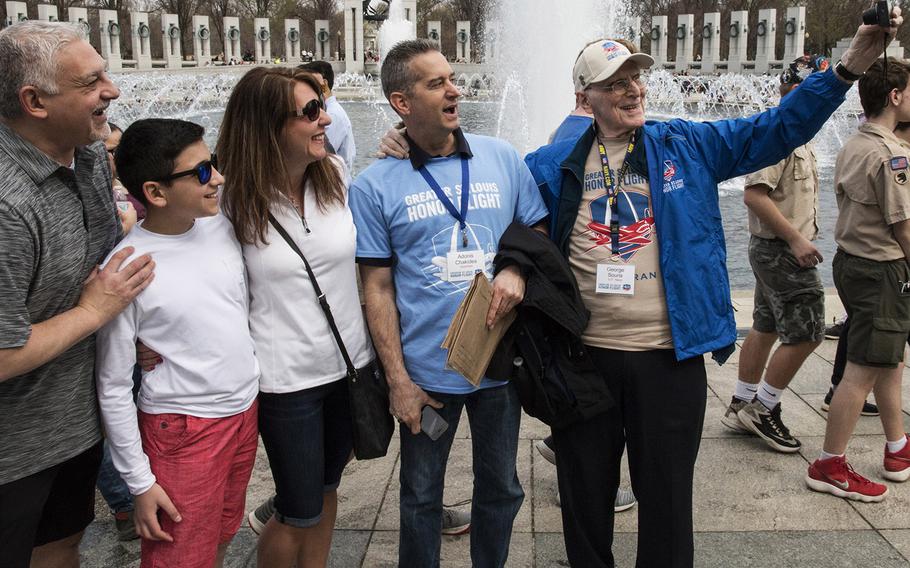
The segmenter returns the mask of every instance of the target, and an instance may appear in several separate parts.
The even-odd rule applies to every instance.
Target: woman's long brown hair
[[[269,204],[277,200],[279,191],[289,185],[289,173],[281,149],[282,134],[296,106],[294,88],[298,81],[311,87],[317,96],[321,96],[321,86],[310,73],[287,68],[268,68],[258,67],[247,72],[235,86],[227,103],[216,147],[219,169],[225,176],[222,197],[223,210],[231,221],[237,238],[243,244],[267,244]],[[323,210],[333,204],[344,205],[344,181],[338,168],[328,158],[312,162],[306,167],[304,182],[311,181],[319,208]]]

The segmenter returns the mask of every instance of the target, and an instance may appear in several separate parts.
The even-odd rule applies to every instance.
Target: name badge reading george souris
[[[596,293],[616,294],[625,295],[634,295],[635,277],[635,269],[634,265],[619,265],[597,264],[597,271],[595,289]]]

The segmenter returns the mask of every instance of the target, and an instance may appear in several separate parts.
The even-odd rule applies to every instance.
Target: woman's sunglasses
[[[216,154],[212,154],[209,160],[201,162],[192,169],[174,173],[152,181],[169,182],[179,178],[188,176],[195,175],[200,184],[206,184],[211,180],[213,170],[217,168]]]
[[[306,117],[309,121],[314,122],[318,120],[321,112],[325,107],[324,102],[320,96],[311,100],[300,109],[296,109],[289,114],[293,117]]]

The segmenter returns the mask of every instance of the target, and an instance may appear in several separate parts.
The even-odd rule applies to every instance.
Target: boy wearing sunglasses
[[[113,251],[130,246],[157,259],[156,278],[123,313],[98,332],[97,373],[98,396],[114,464],[134,496],[136,529],[142,540],[142,565],[220,566],[227,546],[242,521],[246,490],[257,451],[257,405],[259,368],[248,326],[248,298],[241,250],[229,221],[219,213],[219,186],[224,182],[204,141],[202,126],[179,120],[149,119],[136,122],[124,132],[115,160],[124,185],[147,209],[147,215]],[[164,361],[143,374],[138,399],[138,417],[132,396],[132,370],[135,363],[137,339],[160,354]]]

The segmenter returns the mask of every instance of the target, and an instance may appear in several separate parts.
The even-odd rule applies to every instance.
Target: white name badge
[[[477,272],[483,272],[485,265],[484,255],[482,250],[476,250],[472,251],[466,251],[450,252],[446,254],[447,264],[447,280],[450,282],[459,282],[472,280]]]
[[[596,293],[630,295],[634,295],[635,279],[635,269],[634,265],[614,265],[600,264],[597,266],[596,287]]]

